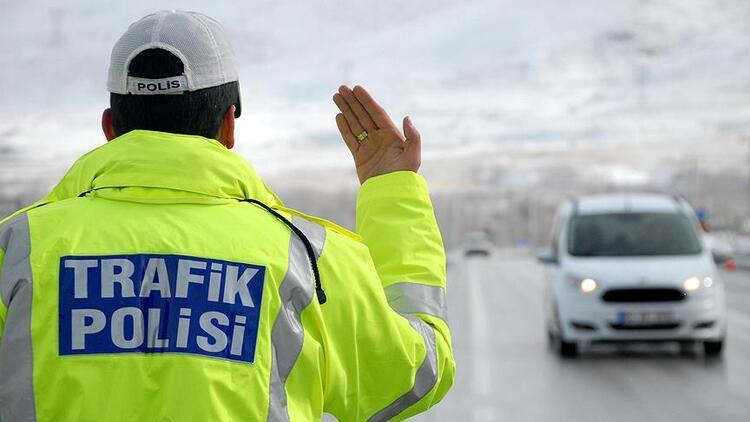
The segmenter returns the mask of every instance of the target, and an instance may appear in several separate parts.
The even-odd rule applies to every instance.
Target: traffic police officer
[[[285,207],[244,160],[229,150],[234,144],[234,120],[241,112],[233,52],[220,25],[201,13],[166,11],[147,16],[130,26],[113,48],[108,81],[112,107],[103,113],[102,126],[109,142],[81,157],[46,198],[6,219],[0,226],[0,415],[3,421],[313,421],[327,412],[345,421],[402,419],[428,409],[444,396],[452,383],[455,367],[446,315],[444,250],[424,180],[416,172],[420,163],[420,137],[408,117],[401,132],[363,87],[341,87],[333,99],[341,111],[335,122],[354,158],[361,185],[357,200],[356,233]]]

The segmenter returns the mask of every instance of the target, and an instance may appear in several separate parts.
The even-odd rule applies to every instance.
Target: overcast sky
[[[244,114],[238,125],[240,141],[237,149],[264,170],[292,163],[330,165],[348,162],[348,153],[340,146],[333,119],[335,109],[329,98],[339,83],[363,83],[398,119],[408,112],[425,135],[427,154],[443,155],[468,150],[494,149],[519,144],[554,142],[660,142],[699,138],[715,141],[750,132],[750,3],[743,0],[601,0],[469,1],[449,0],[381,1],[254,1],[242,2],[69,0],[65,2],[0,0],[0,145],[21,155],[31,155],[29,139],[34,139],[34,156],[67,167],[80,153],[102,142],[98,120],[108,101],[105,82],[110,47],[130,23],[153,10],[177,7],[205,12],[223,23],[234,42],[240,68]]]

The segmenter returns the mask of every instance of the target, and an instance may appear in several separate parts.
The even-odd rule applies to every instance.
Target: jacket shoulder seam
[[[300,211],[284,207],[278,206],[273,208],[275,208],[280,210],[297,216],[313,223],[318,224],[332,231],[336,232],[357,242],[361,242],[361,236],[328,220],[306,214]]]

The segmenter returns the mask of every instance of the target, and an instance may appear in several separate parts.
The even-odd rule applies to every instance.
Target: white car
[[[463,249],[466,256],[478,255],[483,256],[489,256],[493,248],[493,245],[486,232],[480,231],[473,232],[470,232],[465,235]]]
[[[559,207],[554,221],[551,246],[539,254],[538,258],[547,265],[545,304],[548,336],[562,356],[576,356],[579,343],[610,342],[676,341],[682,344],[702,342],[706,356],[715,356],[721,353],[726,333],[727,321],[724,288],[710,250],[707,246],[692,208],[683,199],[666,195],[644,194],[613,194],[583,197],[565,202]]]

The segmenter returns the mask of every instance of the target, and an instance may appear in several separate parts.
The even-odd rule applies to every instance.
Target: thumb
[[[411,163],[413,172],[417,172],[421,164],[421,135],[413,124],[410,117],[404,117],[403,125],[404,133],[406,137],[405,148],[406,155]]]
[[[413,124],[410,117],[408,116],[403,119],[403,129],[405,137],[407,142],[412,142],[417,145],[421,142],[421,138],[420,134],[416,128]]]

